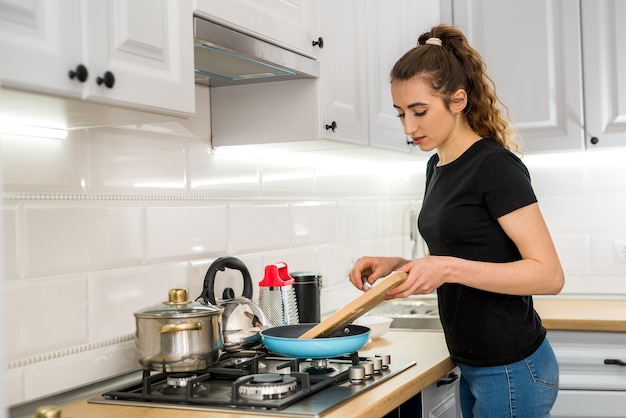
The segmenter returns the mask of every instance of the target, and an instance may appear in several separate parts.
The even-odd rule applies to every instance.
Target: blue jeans
[[[550,411],[557,397],[559,376],[557,360],[547,337],[537,350],[528,357],[520,361],[502,366],[486,367],[479,367],[462,364],[458,364],[461,371],[460,389],[460,401],[463,418],[541,418],[550,417]]]

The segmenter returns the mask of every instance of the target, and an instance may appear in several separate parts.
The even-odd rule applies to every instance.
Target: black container
[[[320,298],[322,283],[322,277],[318,274],[310,272],[294,272],[289,275],[294,278],[294,282],[293,286],[295,290],[297,304],[300,323],[319,323],[321,319],[320,308]]]

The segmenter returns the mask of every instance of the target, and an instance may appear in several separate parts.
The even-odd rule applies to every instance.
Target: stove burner
[[[173,395],[180,396],[188,393],[192,396],[198,396],[203,392],[207,390],[207,388],[199,382],[193,380],[197,378],[196,374],[188,373],[172,373],[167,375],[166,384],[163,388],[159,389],[158,392],[164,395]]]
[[[168,385],[174,387],[187,387],[189,380],[196,378],[196,375],[188,373],[174,373],[168,375],[166,380]]]
[[[247,376],[237,379],[236,383],[243,382],[239,387],[239,394],[243,399],[259,400],[282,399],[296,392],[297,384],[297,378],[288,375],[274,374],[254,374],[256,375]]]
[[[306,372],[312,375],[319,375],[328,374],[333,372],[337,370],[337,369],[331,366],[329,359],[311,359],[311,366],[305,369],[305,373]]]

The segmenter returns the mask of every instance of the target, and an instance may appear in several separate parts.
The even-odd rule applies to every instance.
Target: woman
[[[418,45],[409,51],[396,63],[391,72],[391,91],[394,105],[406,133],[422,151],[437,150],[427,163],[425,195],[417,226],[428,245],[429,255],[410,261],[399,257],[362,257],[355,264],[349,275],[353,285],[362,290],[364,279],[371,283],[395,270],[409,273],[406,281],[388,293],[387,298],[397,298],[437,291],[440,316],[449,352],[461,369],[460,394],[463,417],[548,417],[558,391],[558,366],[544,328],[533,307],[532,294],[559,294],[565,281],[558,256],[534,194],[527,169],[513,151],[517,150],[512,132],[497,106],[498,100],[480,56],[468,43],[464,35],[454,26],[439,25],[419,37]]]

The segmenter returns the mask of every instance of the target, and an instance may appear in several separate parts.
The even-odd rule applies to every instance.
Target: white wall
[[[250,270],[255,286],[262,278],[264,265],[284,260],[292,271],[316,271],[323,275],[322,311],[332,311],[359,294],[347,281],[347,272],[358,256],[365,254],[403,254],[408,234],[405,213],[423,189],[424,165],[420,159],[389,152],[351,148],[320,152],[281,152],[277,150],[212,150],[208,142],[208,90],[199,93],[207,100],[199,104],[199,117],[189,123],[167,123],[156,126],[90,129],[71,132],[64,141],[26,137],[2,137],[3,221],[5,304],[7,400],[13,405],[138,368],[133,339],[135,328],[133,311],[166,300],[169,288],[187,287],[192,298],[199,296],[205,274],[212,260],[225,254],[241,258]],[[235,271],[218,274],[216,295],[229,282],[239,291],[241,276]]]
[[[7,402],[16,404],[135,369],[138,365],[134,351],[134,310],[166,300],[168,288],[187,287],[192,297],[199,295],[206,270],[215,257],[230,255],[240,257],[250,270],[255,284],[262,278],[264,265],[279,261],[287,262],[291,270],[317,271],[324,277],[323,312],[330,312],[358,295],[345,278],[355,259],[364,254],[409,254],[407,210],[416,206],[424,189],[424,159],[381,151],[350,148],[320,152],[282,152],[276,149],[215,151],[208,145],[208,117],[185,123],[173,123],[150,127],[100,128],[72,132],[64,141],[2,136],[3,237],[6,352]],[[596,295],[626,294],[626,264],[613,262],[612,241],[626,239],[626,171],[623,151],[612,151],[526,157],[540,202],[566,268],[567,282],[564,293]],[[219,275],[218,286],[240,282],[237,273]],[[208,115],[208,95],[202,97],[199,114]]]
[[[617,257],[614,246],[615,242],[626,242],[626,148],[608,148],[574,153],[529,155],[523,159],[529,168],[542,210],[552,233],[566,273],[566,282],[563,293],[590,294],[601,296],[626,296],[626,259]]]

